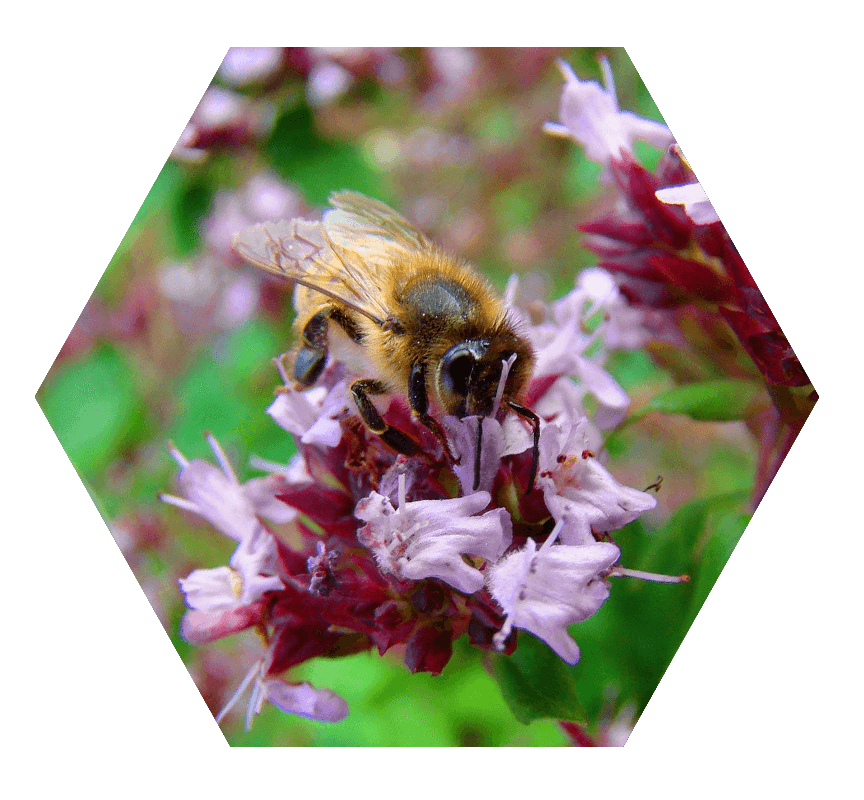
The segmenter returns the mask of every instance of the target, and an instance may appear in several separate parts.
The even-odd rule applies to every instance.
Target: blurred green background
[[[278,379],[271,360],[290,343],[290,296],[285,287],[241,264],[229,251],[230,234],[269,215],[315,215],[333,190],[349,188],[380,198],[403,212],[446,248],[473,262],[502,289],[510,273],[544,278],[550,298],[568,292],[579,269],[594,263],[574,227],[611,203],[596,166],[576,146],[542,133],[543,122],[556,119],[562,81],[554,59],[563,57],[581,77],[600,78],[598,55],[610,58],[621,108],[662,119],[623,49],[334,49],[278,50],[257,72],[231,53],[160,174],[46,377],[36,397],[213,713],[223,705],[259,652],[252,632],[194,649],[177,635],[185,604],[176,582],[194,569],[226,564],[234,543],[155,498],[171,489],[177,467],[166,451],[170,440],[189,458],[211,456],[201,433],[211,430],[229,453],[242,479],[259,474],[247,464],[253,455],[285,463],[293,453],[292,439],[264,414]],[[572,630],[583,652],[581,664],[566,670],[599,740],[621,738],[649,698],[744,528],[755,466],[754,446],[740,423],[697,423],[684,417],[649,415],[614,439],[610,469],[622,483],[641,488],[664,476],[656,512],[616,535],[626,567],[693,576],[689,585],[671,586],[616,580],[611,598],[595,617]],[[236,745],[562,745],[568,740],[553,720],[518,723],[478,652],[461,643],[442,676],[410,675],[399,660],[371,655],[308,662],[290,674],[345,696],[352,714],[339,725],[316,724],[266,708],[249,733],[242,730],[242,715],[231,714],[221,727]],[[639,407],[673,382],[642,353],[618,354],[609,366]],[[661,153],[636,146],[644,165],[654,167]]]

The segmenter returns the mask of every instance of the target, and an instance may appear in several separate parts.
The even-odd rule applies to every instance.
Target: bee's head
[[[477,490],[480,484],[483,418],[490,416],[501,407],[514,411],[531,424],[534,434],[532,463],[527,491],[533,488],[539,461],[539,418],[531,411],[515,402],[530,377],[534,358],[529,344],[522,338],[512,334],[487,340],[473,339],[460,342],[450,347],[441,357],[436,374],[436,389],[441,403],[447,413],[460,417],[478,415],[476,448],[474,452],[474,475],[473,490]],[[509,362],[506,378],[501,386],[504,375],[505,362]]]
[[[491,339],[475,339],[459,342],[448,349],[441,358],[436,374],[436,388],[439,399],[446,413],[461,417],[475,415],[486,417],[492,413],[502,374],[503,364],[515,353],[517,357],[507,378],[501,400],[502,404],[519,395],[530,374],[533,358],[529,346],[521,339],[514,336]]]

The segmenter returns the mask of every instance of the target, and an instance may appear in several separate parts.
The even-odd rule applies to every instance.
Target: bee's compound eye
[[[442,372],[442,381],[447,391],[458,396],[467,396],[470,376],[476,362],[473,356],[469,353],[456,354],[446,363]]]
[[[439,371],[439,387],[447,395],[464,400],[469,393],[472,379],[478,363],[483,357],[489,343],[481,340],[468,340],[455,345],[445,352],[441,360]]]

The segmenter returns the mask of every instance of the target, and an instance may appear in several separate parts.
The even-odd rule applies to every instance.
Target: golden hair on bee
[[[443,252],[410,222],[385,204],[357,193],[344,191],[331,195],[331,206],[320,223],[298,220],[256,225],[235,237],[234,250],[248,263],[296,282],[295,297],[297,343],[293,351],[292,376],[298,386],[309,387],[321,376],[330,350],[346,339],[359,347],[362,363],[348,365],[358,376],[350,387],[359,414],[367,426],[397,452],[412,456],[420,450],[416,442],[384,421],[370,397],[395,392],[407,398],[412,414],[435,434],[448,457],[452,457],[447,439],[438,419],[442,415],[479,417],[473,489],[478,489],[482,422],[497,405],[521,415],[532,426],[534,439],[529,491],[533,486],[539,455],[539,418],[518,402],[531,376],[535,356],[529,343],[515,328],[494,288],[468,264]],[[505,361],[512,365],[499,395]]]

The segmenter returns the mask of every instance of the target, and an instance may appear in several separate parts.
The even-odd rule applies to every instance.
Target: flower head
[[[269,702],[284,712],[323,722],[338,722],[348,716],[348,706],[344,699],[328,689],[317,689],[307,682],[299,683],[290,683],[284,680],[266,677],[267,661],[263,659],[256,662],[246,675],[233,695],[217,716],[216,721],[220,722],[250,686],[252,687],[245,717],[245,726],[248,731],[254,719],[260,712],[265,702]]]
[[[320,385],[300,391],[293,389],[284,367],[284,355],[276,360],[284,384],[273,401],[266,411],[280,426],[297,437],[302,444],[333,448],[337,446],[343,436],[339,420],[344,414],[349,405],[347,380],[337,380],[335,375],[331,375],[329,385]]]
[[[281,590],[284,584],[276,574],[276,546],[272,536],[260,523],[251,535],[240,542],[227,567],[194,570],[187,578],[179,580],[189,608],[205,611],[227,610],[249,605],[259,599],[265,592]]]
[[[184,498],[162,494],[161,500],[192,512],[204,518],[225,535],[239,542],[251,539],[260,526],[259,515],[275,523],[288,522],[296,516],[296,512],[275,497],[284,489],[286,482],[283,476],[275,475],[253,479],[241,485],[224,451],[214,437],[208,434],[208,441],[219,464],[219,468],[208,462],[197,460],[188,461],[177,448],[172,448],[172,454],[181,467],[178,482],[184,494]]]
[[[570,391],[568,407],[582,409],[581,397],[589,392],[597,401],[601,410],[594,419],[601,428],[612,428],[622,420],[630,404],[630,397],[602,366],[609,349],[628,349],[637,342],[641,344],[648,338],[639,312],[628,314],[623,307],[623,299],[609,274],[599,268],[580,274],[575,289],[553,304],[532,303],[535,313],[541,312],[544,318],[532,325],[525,324],[525,330],[533,345],[536,358],[534,376],[566,376],[578,379],[578,390]],[[515,296],[516,288],[514,283],[510,290]]]
[[[708,225],[719,221],[719,217],[699,181],[679,186],[672,186],[657,190],[654,195],[663,203],[683,206],[685,213],[696,225]]]
[[[627,142],[638,137],[638,126],[630,128],[627,117],[618,111],[608,65],[603,64],[607,90],[590,81],[581,81],[564,67],[566,83],[561,100],[561,122],[545,126],[548,132],[568,136],[583,144],[588,155],[604,165],[603,178],[614,180],[614,205],[609,212],[578,227],[589,235],[584,246],[600,255],[600,265],[619,278],[621,292],[632,305],[643,309],[653,328],[652,336],[657,352],[669,352],[668,344],[689,347],[699,362],[690,364],[679,358],[675,369],[686,383],[698,375],[726,374],[741,377],[744,372],[763,379],[773,399],[771,414],[780,428],[799,431],[818,395],[793,391],[811,384],[783,331],[762,297],[746,265],[683,154],[662,126],[643,138],[658,146],[669,145],[653,171],[639,164]],[[781,433],[761,438],[759,462],[766,466],[760,472],[755,497],[760,498],[795,437]]]
[[[698,225],[708,225],[719,221],[719,217],[699,182],[691,182],[681,185],[670,186],[656,191],[655,196],[663,203],[683,206],[685,212],[692,222]],[[675,155],[688,170],[693,171],[676,142],[669,147],[671,154]]]
[[[495,561],[500,557],[512,541],[512,523],[505,509],[493,509],[479,516],[475,516],[489,505],[491,495],[483,491],[459,498],[405,502],[404,482],[401,482],[399,509],[394,508],[389,499],[375,492],[357,504],[356,516],[367,524],[357,532],[357,537],[374,555],[382,572],[393,574],[402,579],[415,580],[432,577],[438,578],[462,592],[473,593],[482,588],[484,581],[482,573],[463,559],[464,554]]]
[[[565,81],[559,108],[559,123],[546,122],[543,129],[550,134],[574,139],[582,145],[588,158],[604,166],[603,180],[610,180],[609,165],[611,161],[632,152],[634,140],[638,139],[646,141],[659,148],[666,148],[672,141],[671,131],[663,124],[619,109],[612,72],[607,59],[602,58],[600,63],[604,78],[605,88],[595,81],[579,79],[568,64],[562,61],[557,62]]]
[[[620,484],[599,462],[587,445],[588,428],[585,420],[565,420],[561,423],[551,423],[542,429],[540,441],[540,475],[538,482],[549,510],[558,523],[562,524],[561,539],[565,544],[585,544],[594,541],[592,531],[599,533],[617,530],[656,506],[656,500],[652,495]]]
[[[285,585],[277,575],[277,549],[272,534],[261,522],[260,515],[276,522],[288,522],[296,516],[296,511],[275,496],[289,484],[282,475],[272,475],[240,484],[223,450],[213,436],[207,436],[221,469],[202,461],[187,461],[176,449],[172,452],[182,467],[179,481],[187,498],[162,495],[163,500],[202,516],[227,536],[239,542],[228,566],[195,570],[179,582],[190,610],[184,618],[182,630],[185,639],[197,643],[210,641],[257,624],[261,616],[260,600],[265,593],[283,590]]]
[[[506,614],[505,624],[496,636],[496,642],[500,648],[513,627],[522,628],[542,639],[565,661],[574,665],[579,660],[579,647],[566,631],[569,625],[583,621],[594,614],[608,597],[609,587],[602,574],[618,561],[620,552],[616,546],[605,542],[576,545],[553,544],[564,524],[560,523],[539,549],[534,539],[528,539],[524,547],[508,555],[488,571],[488,584],[490,592]]]

